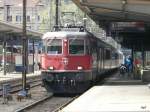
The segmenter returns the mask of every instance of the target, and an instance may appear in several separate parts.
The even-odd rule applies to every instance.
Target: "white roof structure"
[[[21,34],[22,32],[22,27],[21,26],[17,26],[13,24],[8,23],[1,21],[0,22],[0,32],[8,32],[12,33],[10,32],[14,33],[18,34],[17,33]],[[43,34],[35,31],[29,30],[27,30],[27,35],[32,35],[34,37],[39,37],[37,38],[42,37]]]

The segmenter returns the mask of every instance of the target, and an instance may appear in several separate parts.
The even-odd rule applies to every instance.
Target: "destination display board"
[[[145,27],[144,22],[114,22],[110,24],[110,27],[111,31],[119,31],[130,32],[134,32],[141,31],[141,32],[145,31]]]

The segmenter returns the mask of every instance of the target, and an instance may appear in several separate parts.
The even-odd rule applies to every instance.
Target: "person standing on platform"
[[[134,63],[134,72],[135,74],[139,74],[140,73],[140,69],[141,63],[140,57],[136,57],[138,58],[135,58]]]
[[[129,77],[130,72],[131,74],[132,68],[132,61],[131,56],[129,56],[125,58],[125,65],[127,69],[128,75]]]
[[[131,56],[129,56],[130,64],[129,68],[129,72],[132,73],[133,69],[133,60]]]

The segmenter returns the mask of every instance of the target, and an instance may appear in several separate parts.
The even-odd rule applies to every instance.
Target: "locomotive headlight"
[[[79,70],[83,70],[83,67],[82,66],[78,66],[77,69]]]
[[[54,68],[55,67],[51,66],[50,65],[49,70],[54,70]]]

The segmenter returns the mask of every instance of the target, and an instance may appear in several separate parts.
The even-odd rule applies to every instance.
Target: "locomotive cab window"
[[[47,45],[47,53],[50,54],[61,54],[62,52],[62,40],[60,39],[54,39],[52,40],[48,40]]]
[[[84,54],[85,52],[83,51],[85,51],[84,46],[85,42],[84,44],[84,40],[79,39],[81,40],[78,39],[77,41],[77,39],[73,40],[75,39],[70,39],[69,42],[69,53],[72,54]]]

